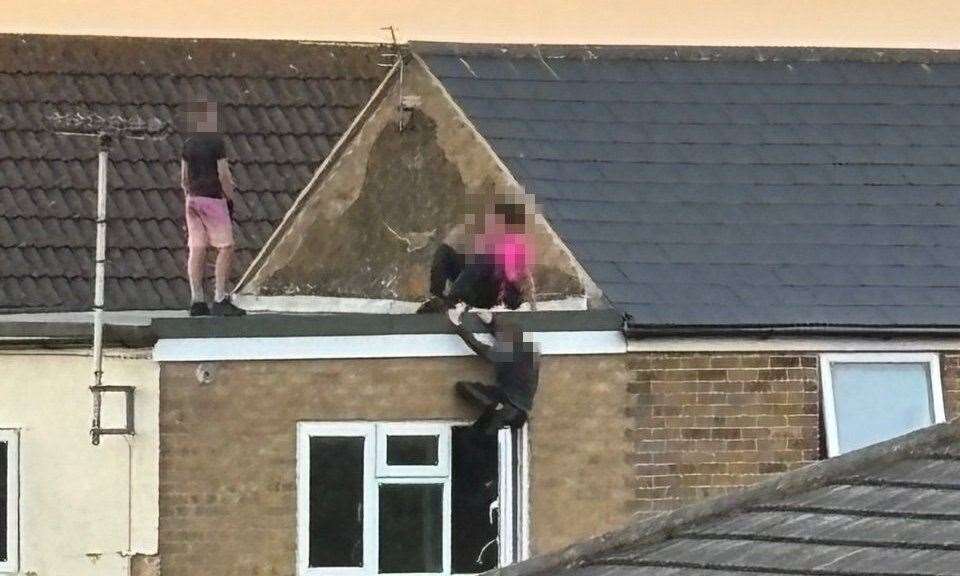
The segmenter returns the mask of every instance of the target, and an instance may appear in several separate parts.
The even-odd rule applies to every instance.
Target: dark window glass
[[[309,567],[361,567],[363,563],[363,529],[364,437],[310,437],[310,520]]]
[[[443,486],[439,484],[382,484],[379,488],[379,573],[437,573],[442,571],[442,552]]]
[[[481,434],[469,427],[454,427],[452,431],[451,447],[452,451],[452,519],[452,573],[480,573],[497,567],[499,551],[495,540],[498,535],[498,519],[495,513],[491,524],[489,510],[490,504],[497,500],[499,488],[498,473],[498,442],[496,436]]]
[[[423,465],[430,466],[438,464],[438,458],[439,438],[433,434],[424,436],[387,436],[387,465]]]
[[[8,460],[7,456],[8,452],[8,447],[6,442],[0,442],[0,562],[4,562],[8,560],[7,541],[8,528],[6,524],[7,520],[7,492]]]

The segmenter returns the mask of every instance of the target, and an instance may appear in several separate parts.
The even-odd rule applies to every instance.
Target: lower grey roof
[[[509,575],[594,576],[726,576],[753,574],[840,575],[960,575],[960,424],[956,421],[933,427],[827,461],[802,468],[739,494],[701,503],[659,519],[639,523],[605,539],[581,545],[583,553],[577,554],[578,545],[547,562],[542,560],[504,570]]]
[[[960,326],[960,129],[960,58],[950,52],[853,50],[546,47],[517,46],[489,47],[420,44],[413,46],[512,172],[542,204],[549,220],[612,303],[639,325],[769,325]]]

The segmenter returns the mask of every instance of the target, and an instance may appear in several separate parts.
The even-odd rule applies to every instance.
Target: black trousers
[[[521,291],[513,284],[504,282],[496,270],[491,258],[478,255],[475,261],[468,263],[463,255],[458,253],[449,245],[441,244],[436,251],[431,268],[430,285],[431,294],[452,304],[462,302],[474,308],[492,308],[502,301],[509,309],[516,309],[522,301]],[[448,281],[452,284],[449,292],[444,293]]]

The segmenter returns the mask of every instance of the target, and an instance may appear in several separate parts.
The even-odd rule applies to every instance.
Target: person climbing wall
[[[493,346],[483,343],[464,327],[462,321],[463,307],[448,310],[448,316],[457,333],[476,354],[493,364],[495,379],[494,385],[459,380],[455,385],[458,394],[484,411],[474,424],[475,429],[486,434],[496,434],[498,429],[505,426],[519,428],[527,421],[538,388],[540,361],[540,353],[535,343],[524,341],[524,335],[519,326],[511,322],[495,321],[491,323],[496,340]]]

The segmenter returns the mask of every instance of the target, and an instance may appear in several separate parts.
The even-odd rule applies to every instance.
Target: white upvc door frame
[[[18,430],[12,429],[0,429],[0,441],[7,445],[6,479],[7,483],[7,513],[5,518],[7,530],[6,544],[7,550],[7,561],[0,561],[0,574],[15,574],[19,572],[20,549],[20,534],[19,517],[20,495],[19,450],[20,439]]]
[[[499,556],[498,563],[501,567],[514,563],[514,508],[515,500],[513,496],[515,475],[517,471],[513,470],[513,437],[512,430],[508,428],[498,430],[499,458],[498,472],[499,476],[498,505],[498,548]]]
[[[933,423],[946,422],[940,368],[940,357],[938,353],[916,352],[918,353],[825,353],[820,355],[820,364],[825,432],[828,457],[833,457],[841,454],[839,443],[838,425],[833,386],[832,364],[924,364],[928,365],[930,396],[933,412]]]

